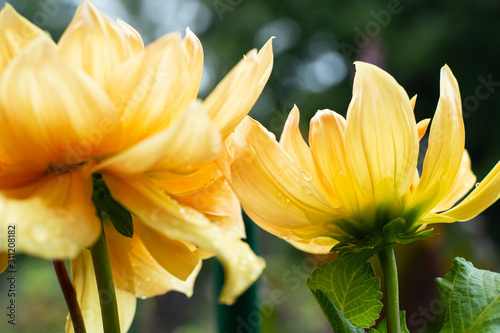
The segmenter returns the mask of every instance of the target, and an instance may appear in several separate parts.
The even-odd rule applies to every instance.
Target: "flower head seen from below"
[[[139,33],[124,22],[112,22],[87,0],[77,10],[71,22],[57,44],[44,32],[21,16],[7,3],[0,13],[0,229],[7,230],[7,225],[16,224],[18,231],[17,251],[49,259],[72,259],[73,282],[90,332],[102,331],[94,311],[99,305],[96,293],[86,292],[95,288],[91,258],[86,248],[92,245],[103,231],[92,200],[97,184],[113,205],[118,203],[132,214],[133,226],[124,231],[116,228],[104,214],[104,230],[106,235],[124,330],[130,325],[135,309],[135,297],[151,297],[174,289],[191,296],[194,280],[204,259],[215,255],[221,262],[227,274],[220,298],[221,302],[230,303],[258,278],[265,265],[242,239],[245,235],[239,204],[216,164],[224,141],[248,112],[259,96],[270,74],[273,61],[271,41],[259,51],[252,50],[241,60],[204,101],[196,100],[203,66],[203,49],[198,39],[188,28],[184,39],[177,33],[169,34],[144,47]],[[8,240],[0,238],[0,257],[5,255]]]
[[[413,111],[416,98],[410,99],[405,91],[392,76],[374,65],[357,62],[352,97],[346,118],[331,110],[319,110],[311,121],[309,133],[309,146],[304,140],[299,130],[299,111],[295,106],[287,119],[279,144],[273,135],[255,121],[247,117],[228,140],[226,157],[230,164],[224,171],[248,215],[264,229],[288,241],[300,249],[310,252],[327,252],[334,246],[371,246],[385,242],[407,242],[427,235],[428,230],[421,232],[426,224],[469,220],[494,203],[500,197],[500,162],[458,205],[454,206],[477,183],[470,167],[470,157],[464,148],[465,139],[458,83],[447,65],[441,69],[440,99],[430,129],[428,145],[421,172],[416,169],[419,156],[419,141],[426,132],[430,119],[425,119],[417,123]]]

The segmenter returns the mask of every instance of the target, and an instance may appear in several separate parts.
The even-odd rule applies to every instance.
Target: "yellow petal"
[[[273,58],[271,38],[262,48],[258,53],[252,49],[230,72],[217,86],[205,100],[204,105],[215,124],[222,134],[223,139],[227,138],[235,128],[248,113],[257,100],[265,85],[271,73],[273,62]]]
[[[40,164],[57,162],[67,165],[80,163],[96,155],[111,151],[117,148],[120,132],[119,120],[113,105],[103,90],[83,72],[70,68],[57,57],[54,44],[47,37],[43,36],[38,38],[23,50],[9,65],[5,71],[0,82],[0,140],[2,146],[13,161],[27,161]]]
[[[219,177],[208,186],[196,193],[188,196],[180,197],[179,196],[173,197],[181,204],[193,208],[201,212],[212,221],[216,221],[222,225],[225,229],[233,231],[239,238],[246,238],[244,223],[242,217],[240,204],[231,188],[223,177]]]
[[[170,171],[186,167],[190,167],[196,164],[209,162],[215,160],[219,154],[222,147],[220,135],[211,123],[209,118],[199,102],[194,102],[166,129],[153,135],[124,151],[103,161],[97,168],[103,172],[117,174],[135,174],[147,171]]]
[[[128,36],[131,47],[133,53],[138,53],[144,49],[144,44],[141,36],[137,30],[136,30],[131,26],[127,23],[119,19],[118,18],[117,23],[117,24],[127,36]]]
[[[466,194],[470,191],[476,182],[476,177],[473,173],[471,169],[471,163],[469,155],[466,150],[464,150],[462,160],[459,171],[456,176],[454,181],[449,191],[439,204],[430,211],[433,212],[440,212],[449,209],[457,202]]]
[[[385,193],[386,188],[392,188],[396,191],[395,196],[402,196],[409,188],[413,179],[413,171],[416,167],[418,158],[419,147],[415,120],[408,95],[392,76],[375,66],[357,61],[356,66],[357,71],[354,82],[353,95],[347,114],[346,141],[346,157],[359,188],[368,198],[373,197],[375,202],[384,201],[387,195],[392,200],[391,194]]]
[[[453,208],[439,215],[451,218],[456,221],[465,221],[473,218],[497,201],[500,197],[500,162],[498,162],[494,168],[490,172],[476,188],[459,204]]]
[[[289,243],[298,249],[304,252],[316,254],[325,254],[329,253],[333,246],[334,246],[339,242],[331,238],[321,237],[323,238],[316,238],[309,240],[296,241],[288,240]]]
[[[196,97],[191,88],[191,73],[188,69],[188,57],[184,52],[183,46],[177,33],[172,33],[148,45],[144,51],[132,57],[121,65],[106,83],[106,89],[110,97],[116,104],[127,134],[127,146],[167,127],[172,120],[174,113],[183,111]]]
[[[461,106],[460,94],[456,80],[448,67],[444,66],[441,71],[441,94],[437,109],[431,125],[428,148],[425,156],[421,178],[419,183],[412,197],[411,206],[416,208],[420,214],[424,214],[429,211],[441,201],[450,190],[458,172],[461,164],[464,150],[465,137]]]
[[[96,215],[94,206],[91,200],[92,190],[92,180],[78,169],[73,169],[65,173],[59,174],[52,173],[26,187],[13,190],[3,190],[0,195],[0,230],[8,230],[9,225],[15,226],[18,239],[16,243],[16,251],[27,253],[35,256],[52,259],[74,257],[84,248],[93,244],[101,232],[100,222]],[[6,248],[5,240],[0,238],[0,249]]]
[[[121,289],[130,292],[136,296],[141,298],[157,296],[173,290],[185,293],[188,297],[192,296],[194,281],[201,267],[201,261],[199,256],[177,242],[158,235],[151,235],[155,231],[149,231],[139,219],[134,219],[134,235],[132,239],[120,235],[111,224],[105,225],[105,229],[110,259],[116,286]],[[183,276],[183,280],[176,277],[173,273]],[[149,245],[147,241],[153,241]],[[168,258],[172,262],[167,262]]]
[[[119,26],[106,17],[89,1],[85,1],[76,11],[72,20],[58,42],[60,57],[72,65],[82,69],[95,79],[101,84],[104,84],[109,76],[113,73],[117,66],[133,54],[132,44],[128,33],[124,32]]]
[[[245,144],[236,147],[235,158],[231,166],[231,179],[234,190],[248,215],[258,224],[262,226],[269,224],[284,228],[300,228],[312,224],[321,224],[332,219],[333,209],[320,191],[312,181],[310,173],[300,168],[286,153],[267,130],[248,116],[238,127],[236,133],[242,137]]]
[[[414,110],[416,104],[417,96],[418,95],[415,95],[411,98],[410,103],[413,110]]]
[[[120,178],[104,175],[104,179],[114,198],[142,220],[148,227],[161,233],[171,239],[191,243],[206,251],[214,253],[221,262],[226,273],[225,283],[219,299],[220,302],[230,304],[259,277],[265,265],[263,261],[252,252],[249,246],[231,231],[211,222],[202,214],[188,207],[182,206],[177,203],[145,176],[140,176],[125,178]]]
[[[71,269],[73,284],[81,310],[87,332],[99,333],[103,333],[103,328],[99,298],[99,292],[98,292],[91,254],[89,250],[85,250],[75,259],[71,261]],[[115,287],[120,325],[120,330],[124,333],[128,331],[132,323],[135,314],[136,306],[136,300],[135,295]],[[71,318],[68,316],[65,333],[74,333],[72,325]]]
[[[0,12],[0,72],[1,74],[9,62],[30,42],[38,36],[45,34],[42,30],[17,13],[13,7],[7,2],[4,7]]]
[[[294,105],[294,106],[286,120],[284,128],[281,135],[279,143],[291,158],[302,168],[306,170],[314,170],[314,165],[310,149],[306,142],[304,140],[299,128],[300,115],[298,107]]]
[[[330,110],[319,110],[311,120],[309,139],[314,162],[319,171],[323,185],[329,195],[328,198],[335,206],[345,206],[351,215],[356,213],[360,210],[354,182],[346,160],[345,143],[345,133],[346,121],[342,116]]]
[[[185,63],[185,70],[187,71],[189,79],[186,89],[179,103],[180,106],[173,110],[171,117],[175,119],[182,110],[182,105],[190,104],[188,103],[197,97],[201,80],[204,60],[203,49],[201,43],[194,33],[187,27],[185,36],[180,43],[183,51]]]

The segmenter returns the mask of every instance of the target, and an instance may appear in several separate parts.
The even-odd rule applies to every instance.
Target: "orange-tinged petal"
[[[99,297],[91,254],[89,250],[85,250],[75,259],[71,261],[71,265],[72,279],[78,302],[80,306],[87,332],[103,333],[103,327]],[[128,331],[132,323],[135,314],[136,306],[136,297],[131,293],[123,290],[119,288],[115,288],[120,326],[120,331],[124,333]],[[70,333],[74,332],[70,316],[68,316],[65,332]]]
[[[345,148],[345,133],[346,121],[342,116],[330,110],[319,110],[311,120],[309,136],[313,158],[317,168],[322,177],[321,181],[328,194],[329,199],[335,206],[345,206],[351,214],[356,214],[359,210],[359,205],[355,186],[347,164]]]
[[[62,62],[57,56],[53,42],[43,36],[38,38],[23,50],[9,65],[5,71],[0,82],[0,120],[1,144],[12,160],[17,162],[26,161],[39,164],[57,162],[67,165],[79,163],[93,156],[117,149],[120,131],[119,120],[113,105],[103,90],[83,72],[71,68]]]
[[[61,37],[58,43],[59,47],[58,50],[60,57],[72,65],[82,69],[95,79],[101,84],[104,84],[111,73],[113,73],[117,66],[128,58],[133,54],[132,44],[128,33],[124,32],[118,25],[106,17],[89,1],[85,1],[76,11],[72,20]]]
[[[140,33],[127,23],[119,19],[118,18],[117,23],[117,24],[127,36],[128,36],[131,47],[133,53],[137,53],[141,52],[144,48],[144,44],[141,36]]]
[[[214,253],[221,262],[226,273],[225,283],[219,298],[220,302],[230,304],[257,279],[265,266],[264,262],[251,251],[250,247],[231,231],[211,222],[202,214],[188,207],[180,205],[145,176],[141,176],[116,178],[112,176],[104,175],[104,179],[114,198],[127,208],[132,213],[140,218],[147,226],[171,239],[191,243],[206,251]]]
[[[313,182],[311,176],[307,171],[300,168],[286,153],[267,130],[248,116],[238,127],[235,133],[242,137],[245,143],[236,147],[235,156],[231,166],[231,179],[234,190],[248,215],[259,225],[271,224],[284,228],[302,228],[312,223],[320,224],[332,219],[333,209]]]
[[[419,147],[415,120],[408,95],[392,76],[375,66],[366,63],[356,62],[356,73],[353,90],[353,95],[347,114],[347,124],[345,136],[346,144],[346,157],[358,186],[367,198],[373,197],[376,204],[390,200],[395,196],[402,196],[409,188],[413,179],[413,171],[417,165]],[[386,193],[387,188],[393,188],[396,193]]]
[[[430,211],[433,212],[439,212],[444,211],[449,209],[457,202],[466,194],[470,191],[476,182],[476,177],[471,169],[471,163],[469,155],[467,151],[468,150],[464,150],[462,160],[459,171],[456,176],[454,181],[449,191],[439,204]]]
[[[429,124],[430,122],[430,118],[426,118],[428,119],[424,119],[417,123],[417,130],[419,141],[422,139],[426,132]]]
[[[153,172],[147,172],[147,175],[154,180],[157,185],[165,189],[170,194],[177,196],[188,196],[196,194],[212,184],[212,183],[222,176],[216,164],[212,162],[212,163],[199,164],[195,166],[185,168],[185,170],[179,169],[172,172],[161,172],[157,171]]]
[[[0,190],[13,189],[23,187],[32,183],[40,179],[45,175],[47,167],[45,164],[38,164],[26,162],[24,162],[7,165],[4,169],[0,171]],[[60,171],[62,171],[63,167],[62,165]]]
[[[439,215],[451,218],[455,221],[465,221],[473,218],[497,201],[500,197],[500,162],[498,162],[494,168],[490,172],[476,188],[459,204],[453,208]]]
[[[125,145],[127,146],[167,127],[171,120],[174,112],[182,110],[196,98],[189,89],[191,73],[187,69],[187,58],[185,54],[178,33],[172,33],[148,45],[144,51],[132,57],[122,64],[110,78],[105,85],[107,92],[118,108],[127,136]],[[189,99],[185,97],[189,94]]]
[[[4,7],[0,12],[0,72],[1,74],[9,62],[30,42],[38,36],[45,34],[42,30],[17,13],[13,7],[7,2]]]
[[[436,112],[431,125],[428,148],[425,156],[421,178],[419,183],[412,197],[410,205],[419,211],[420,214],[424,214],[429,211],[441,201],[450,190],[458,172],[461,164],[464,150],[465,138],[464,126],[462,116],[460,94],[456,80],[448,67],[444,66],[441,71],[441,95]]]
[[[249,51],[244,57],[217,86],[207,98],[204,102],[207,111],[217,127],[221,132],[224,139],[232,133],[234,129],[248,113],[257,100],[265,85],[271,73],[273,62],[271,38],[262,48],[258,53],[254,50]]]
[[[225,229],[232,231],[241,238],[246,238],[245,229],[241,211],[241,207],[239,202],[231,188],[226,181],[224,177],[219,177],[208,186],[196,193],[188,196],[180,197],[174,197],[180,204],[191,207],[201,212],[212,221],[216,221],[222,225]]]
[[[8,230],[8,225],[14,225],[18,239],[15,250],[40,257],[52,259],[63,258],[73,258],[84,248],[93,244],[101,232],[101,225],[91,200],[92,190],[92,181],[89,176],[84,176],[80,169],[72,169],[63,174],[52,173],[26,187],[12,190],[3,190],[0,195],[0,230]],[[6,248],[6,240],[0,238],[0,248]]]
[[[158,264],[171,274],[183,281],[185,281],[192,275],[194,271],[198,269],[201,262],[200,256],[188,246],[182,242],[169,239],[162,234],[148,227],[143,223],[135,223],[135,231],[142,241],[145,247]]]
[[[148,171],[169,171],[215,160],[221,151],[222,145],[220,135],[211,123],[209,118],[199,102],[194,102],[167,128],[147,138],[128,149],[103,161],[97,168],[103,172],[117,174],[136,174]]]
[[[111,224],[105,226],[109,255],[116,286],[121,289],[130,292],[137,297],[143,298],[161,295],[173,290],[185,293],[188,297],[192,296],[194,281],[201,267],[201,262],[196,254],[188,255],[183,248],[183,253],[178,252],[179,246],[170,240],[160,236],[149,236],[152,231],[143,231],[148,227],[143,226],[141,221],[134,219],[134,235],[132,239],[119,234]],[[175,270],[173,272],[183,276],[184,280],[179,279],[166,268]],[[162,241],[159,243],[154,243],[146,245],[148,241]],[[174,262],[167,263],[167,257]],[[187,258],[190,262],[181,262]],[[174,253],[169,250],[176,250]],[[141,236],[145,236],[144,240]]]

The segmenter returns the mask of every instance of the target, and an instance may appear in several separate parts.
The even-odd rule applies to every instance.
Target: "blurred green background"
[[[500,2],[487,0],[461,1],[440,0],[388,1],[366,0],[353,2],[325,0],[318,1],[204,0],[143,0],[96,1],[97,7],[112,19],[120,18],[135,27],[142,35],[146,44],[171,31],[184,31],[188,25],[200,39],[204,47],[205,61],[200,97],[205,97],[222,77],[252,48],[259,48],[274,35],[275,64],[270,81],[250,114],[279,136],[289,111],[295,103],[301,111],[301,128],[307,138],[308,121],[318,109],[329,108],[345,115],[350,98],[355,59],[377,64],[392,74],[411,96],[419,94],[415,111],[417,120],[432,117],[439,97],[439,70],[445,63],[450,66],[460,85],[466,129],[466,146],[471,156],[473,170],[480,181],[500,158],[500,41],[497,34],[500,30]],[[412,332],[437,332],[442,323],[444,309],[437,295],[434,278],[445,274],[450,269],[452,257],[463,256],[480,268],[500,271],[499,252],[500,240],[499,203],[469,223],[438,226],[439,237],[396,248],[401,280],[401,307],[407,311],[408,326]],[[329,326],[304,283],[305,279],[315,265],[332,260],[332,256],[310,256],[297,251],[282,240],[258,231],[258,251],[267,261],[267,267],[259,285],[261,311],[247,320],[262,323],[262,332],[331,332]],[[137,314],[131,332],[216,332],[213,262],[207,261],[197,281],[194,296],[189,300],[183,294],[173,293],[147,300],[138,300]],[[7,327],[5,318],[0,321],[0,332],[63,332],[66,312],[51,262],[20,256],[18,264],[18,321],[15,328]],[[49,32],[57,40],[70,20],[79,1],[63,0],[13,0],[9,2],[24,16]],[[1,300],[6,289],[6,281],[4,277],[0,281]],[[279,303],[271,299],[272,292],[281,295]]]

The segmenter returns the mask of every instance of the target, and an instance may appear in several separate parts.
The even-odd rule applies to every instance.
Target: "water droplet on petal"
[[[480,184],[480,182],[477,182],[475,185],[475,187],[478,187]]]
[[[141,296],[140,298],[141,300],[145,300],[146,298],[146,296]]]
[[[181,214],[185,214],[186,212],[186,210],[185,209],[181,207],[179,210],[180,215]]]
[[[312,177],[310,173],[306,170],[305,169],[301,169],[302,176],[304,180],[309,181],[313,178]]]

